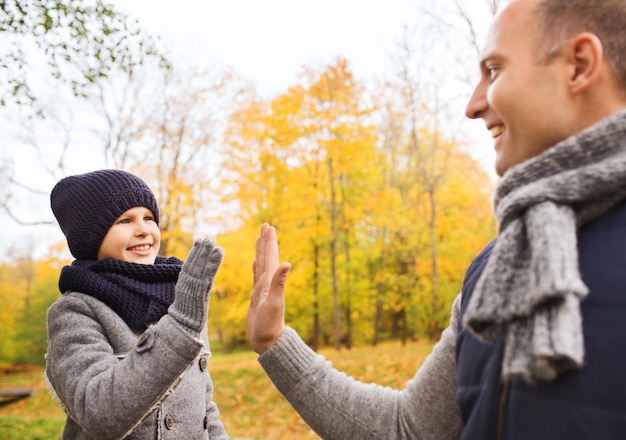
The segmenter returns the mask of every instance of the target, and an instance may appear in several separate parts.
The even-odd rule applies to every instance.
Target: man
[[[451,322],[427,360],[403,391],[359,383],[333,369],[323,358],[312,352],[284,322],[284,293],[289,263],[279,264],[275,229],[263,224],[254,267],[255,285],[248,318],[248,337],[274,384],[315,431],[324,439],[575,439],[622,439],[626,434],[626,331],[626,62],[626,38],[626,3],[622,0],[512,0],[494,16],[480,60],[481,78],[467,106],[467,117],[483,119],[494,140],[497,173],[502,177],[496,190],[494,204],[499,226],[499,237],[487,246],[468,268],[462,291],[453,306]]]

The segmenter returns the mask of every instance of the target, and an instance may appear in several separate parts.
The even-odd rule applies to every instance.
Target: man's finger
[[[261,241],[261,258],[263,266],[262,271],[271,274],[270,277],[274,274],[278,266],[279,262],[278,248],[276,232],[275,228],[264,223],[262,230]],[[267,286],[269,289],[269,280],[266,280],[268,284]]]

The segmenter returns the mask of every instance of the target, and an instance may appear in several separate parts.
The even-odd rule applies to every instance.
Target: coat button
[[[136,351],[140,353],[141,353],[148,350],[152,347],[153,343],[152,332],[149,330],[147,330],[137,339],[136,344]]]
[[[137,345],[141,345],[145,344],[148,340],[150,336],[150,333],[147,331],[143,332],[137,340],[136,346]]]
[[[202,356],[199,360],[199,366],[202,371],[206,371],[207,370],[208,362],[206,357],[204,356]]]
[[[209,421],[208,416],[205,416],[204,419],[203,425],[205,430],[209,429],[208,428]]]
[[[165,425],[168,430],[169,430],[173,429],[174,425],[174,419],[172,415],[171,414],[167,414],[165,418]]]

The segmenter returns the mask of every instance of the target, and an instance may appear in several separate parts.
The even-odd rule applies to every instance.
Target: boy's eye
[[[130,223],[130,220],[128,219],[120,219],[119,222],[121,224],[125,224]]]
[[[144,221],[154,221],[154,218],[150,216],[146,216],[148,217],[144,217]]]

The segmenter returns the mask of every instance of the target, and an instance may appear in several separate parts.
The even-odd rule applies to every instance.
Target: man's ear
[[[568,46],[568,60],[571,66],[569,81],[571,92],[578,93],[585,90],[596,82],[600,78],[605,60],[604,49],[601,41],[597,35],[589,32],[584,32],[575,36],[570,42]]]

